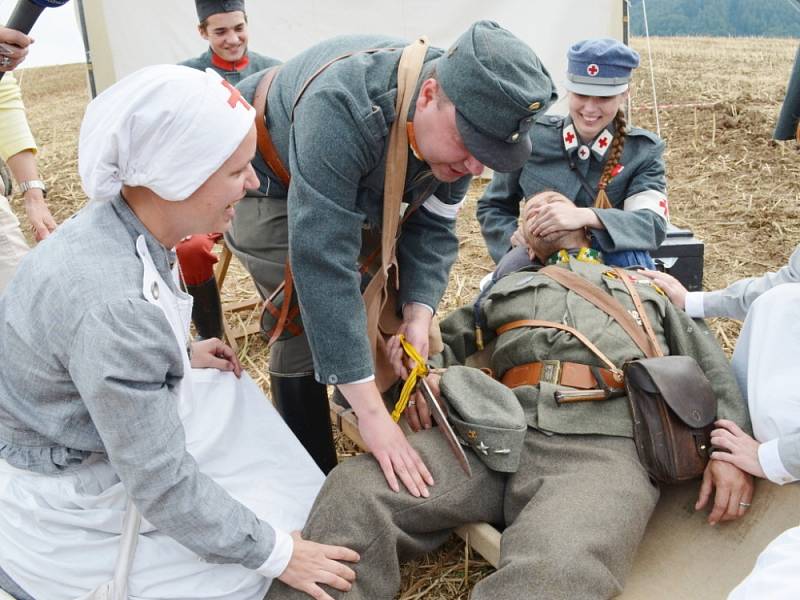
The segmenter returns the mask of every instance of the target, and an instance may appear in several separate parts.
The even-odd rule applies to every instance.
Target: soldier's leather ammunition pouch
[[[710,434],[716,414],[717,402],[709,381],[694,359],[688,356],[665,356],[632,361],[625,366],[625,384],[633,421],[635,443],[640,460],[651,477],[662,483],[677,483],[701,476],[709,459],[711,445]]]

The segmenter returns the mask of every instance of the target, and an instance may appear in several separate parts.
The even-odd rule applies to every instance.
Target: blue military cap
[[[544,111],[558,97],[552,79],[532,49],[521,40],[494,22],[483,20],[473,24],[436,63],[437,78],[444,92],[455,106],[457,127],[467,149],[483,164],[499,172],[509,172],[521,167],[530,155],[532,143],[528,134],[537,114]]]
[[[639,53],[617,40],[608,38],[583,40],[571,46],[567,54],[568,61],[566,89],[577,94],[592,96],[614,96],[627,90],[633,69],[639,65]]]
[[[198,19],[201,23],[206,20],[209,16],[220,13],[240,11],[245,12],[245,4],[244,0],[195,0]]]

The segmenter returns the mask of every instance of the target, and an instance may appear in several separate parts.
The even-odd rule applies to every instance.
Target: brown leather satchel
[[[710,384],[693,357],[675,355],[631,361],[624,368],[626,389],[633,420],[634,438],[640,460],[652,478],[662,483],[675,483],[699,477],[707,465],[711,446],[710,434],[715,418],[717,402]]]
[[[687,356],[664,356],[630,273],[616,267],[612,269],[626,287],[637,309],[631,313],[615,298],[597,286],[569,271],[555,267],[548,267],[540,271],[594,304],[618,322],[648,358],[629,361],[623,367],[626,391],[633,421],[634,440],[641,463],[653,479],[665,484],[682,482],[701,476],[708,462],[711,448],[710,434],[717,409],[717,401],[710,383],[694,358]],[[638,316],[641,326],[632,315]],[[646,334],[643,339],[642,328]]]

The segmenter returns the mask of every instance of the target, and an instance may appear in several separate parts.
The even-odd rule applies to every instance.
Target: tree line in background
[[[667,36],[751,36],[774,37],[800,37],[800,2],[793,0],[645,0],[650,35]],[[630,21],[632,36],[645,34],[642,0],[630,0]]]

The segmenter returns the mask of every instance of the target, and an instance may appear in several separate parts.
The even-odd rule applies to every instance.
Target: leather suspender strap
[[[629,274],[619,267],[614,267],[613,270],[619,277],[628,290],[641,321],[643,327],[646,332],[652,347],[653,355],[657,357],[665,356],[658,342],[649,319],[643,305],[639,294],[631,280]]]
[[[421,37],[404,49],[398,67],[398,87],[396,103],[396,118],[392,125],[389,135],[384,183],[384,200],[381,237],[381,266],[367,285],[363,295],[367,316],[367,332],[374,358],[378,357],[379,320],[388,298],[388,287],[397,288],[397,267],[395,250],[401,205],[404,191],[408,157],[408,142],[406,126],[408,112],[428,47],[428,38]],[[390,283],[390,269],[394,271],[394,281]],[[376,367],[376,379],[378,375]]]
[[[530,327],[553,328],[565,331],[573,335],[579,340],[605,364],[613,372],[620,373],[620,370],[582,333],[574,328],[566,325],[554,322],[543,320],[524,319],[510,322],[503,325],[496,330],[498,335],[517,328]]]
[[[645,333],[634,320],[622,304],[615,298],[590,282],[566,269],[554,266],[549,266],[540,270],[539,273],[546,275],[568,289],[578,294],[614,319],[623,329],[634,342],[639,349],[648,357],[654,357],[651,341]]]
[[[272,172],[278,177],[285,189],[289,187],[290,176],[288,171],[283,164],[277,152],[266,124],[267,102],[269,89],[280,67],[276,66],[268,70],[261,79],[256,89],[253,100],[256,111],[257,144],[259,153]]]

